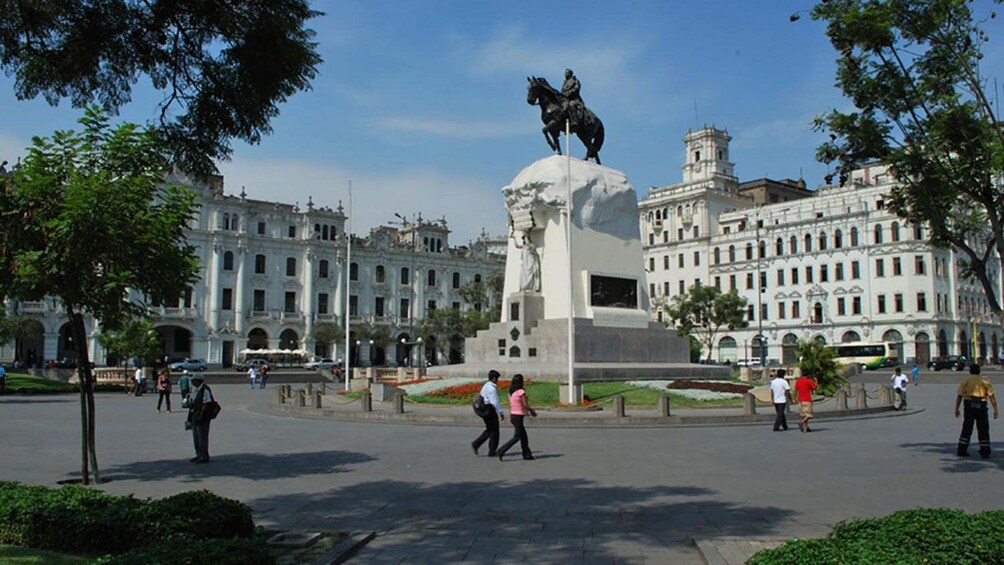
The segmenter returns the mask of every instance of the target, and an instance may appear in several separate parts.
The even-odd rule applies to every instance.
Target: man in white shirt
[[[788,426],[786,420],[786,408],[791,399],[790,390],[790,386],[785,378],[786,372],[784,369],[778,369],[770,384],[771,395],[775,410],[776,416],[773,427],[773,431],[788,431]]]
[[[250,381],[250,388],[253,390],[255,387],[258,375],[257,374],[256,365],[251,365],[248,370],[247,374],[248,374]]]
[[[906,386],[908,385],[909,379],[902,372],[900,367],[896,367],[894,373],[891,378],[893,386],[894,392],[899,395],[901,402],[898,409],[905,409],[907,405],[906,392]]]
[[[497,385],[501,374],[494,370],[489,370],[488,379],[479,393],[484,399],[484,404],[492,410],[482,417],[485,424],[485,430],[470,444],[476,456],[481,445],[487,440],[489,444],[489,457],[495,457],[499,441],[499,422],[504,420],[504,413],[499,399]]]
[[[141,367],[137,367],[134,374],[135,384],[135,390],[134,392],[135,396],[141,396],[144,391],[145,386],[144,385],[143,370]]]

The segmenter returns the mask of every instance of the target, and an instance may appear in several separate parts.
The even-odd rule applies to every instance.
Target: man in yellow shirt
[[[959,406],[964,403],[964,421],[957,448],[957,455],[961,457],[967,456],[974,422],[977,428],[979,444],[979,452],[982,458],[988,458],[991,452],[989,435],[988,402],[993,406],[993,419],[997,419],[999,415],[997,403],[993,387],[989,381],[980,376],[980,366],[973,363],[970,367],[970,377],[961,383],[958,389],[955,404],[955,418],[960,416]]]

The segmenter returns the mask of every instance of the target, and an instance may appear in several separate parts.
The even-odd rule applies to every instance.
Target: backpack
[[[208,402],[204,402],[199,409],[197,416],[199,422],[206,422],[215,419],[221,411],[221,404],[214,399],[214,400]],[[199,395],[199,400],[201,400],[202,392],[200,391]]]
[[[485,403],[485,398],[480,394],[476,394],[472,403],[472,407],[476,415],[483,418],[486,417],[492,413],[493,409],[491,405]]]

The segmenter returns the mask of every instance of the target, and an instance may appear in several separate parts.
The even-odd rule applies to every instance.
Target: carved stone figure
[[[525,291],[536,292],[540,292],[540,259],[536,247],[531,240],[528,232],[523,231],[520,237],[522,245],[517,244],[517,247],[521,249],[521,263],[520,290]]]

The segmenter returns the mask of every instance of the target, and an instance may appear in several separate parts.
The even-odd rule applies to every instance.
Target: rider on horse
[[[583,113],[585,106],[580,94],[581,84],[571,69],[565,68],[565,79],[563,84],[561,93],[564,98],[563,109],[566,113],[574,126],[582,123]]]

